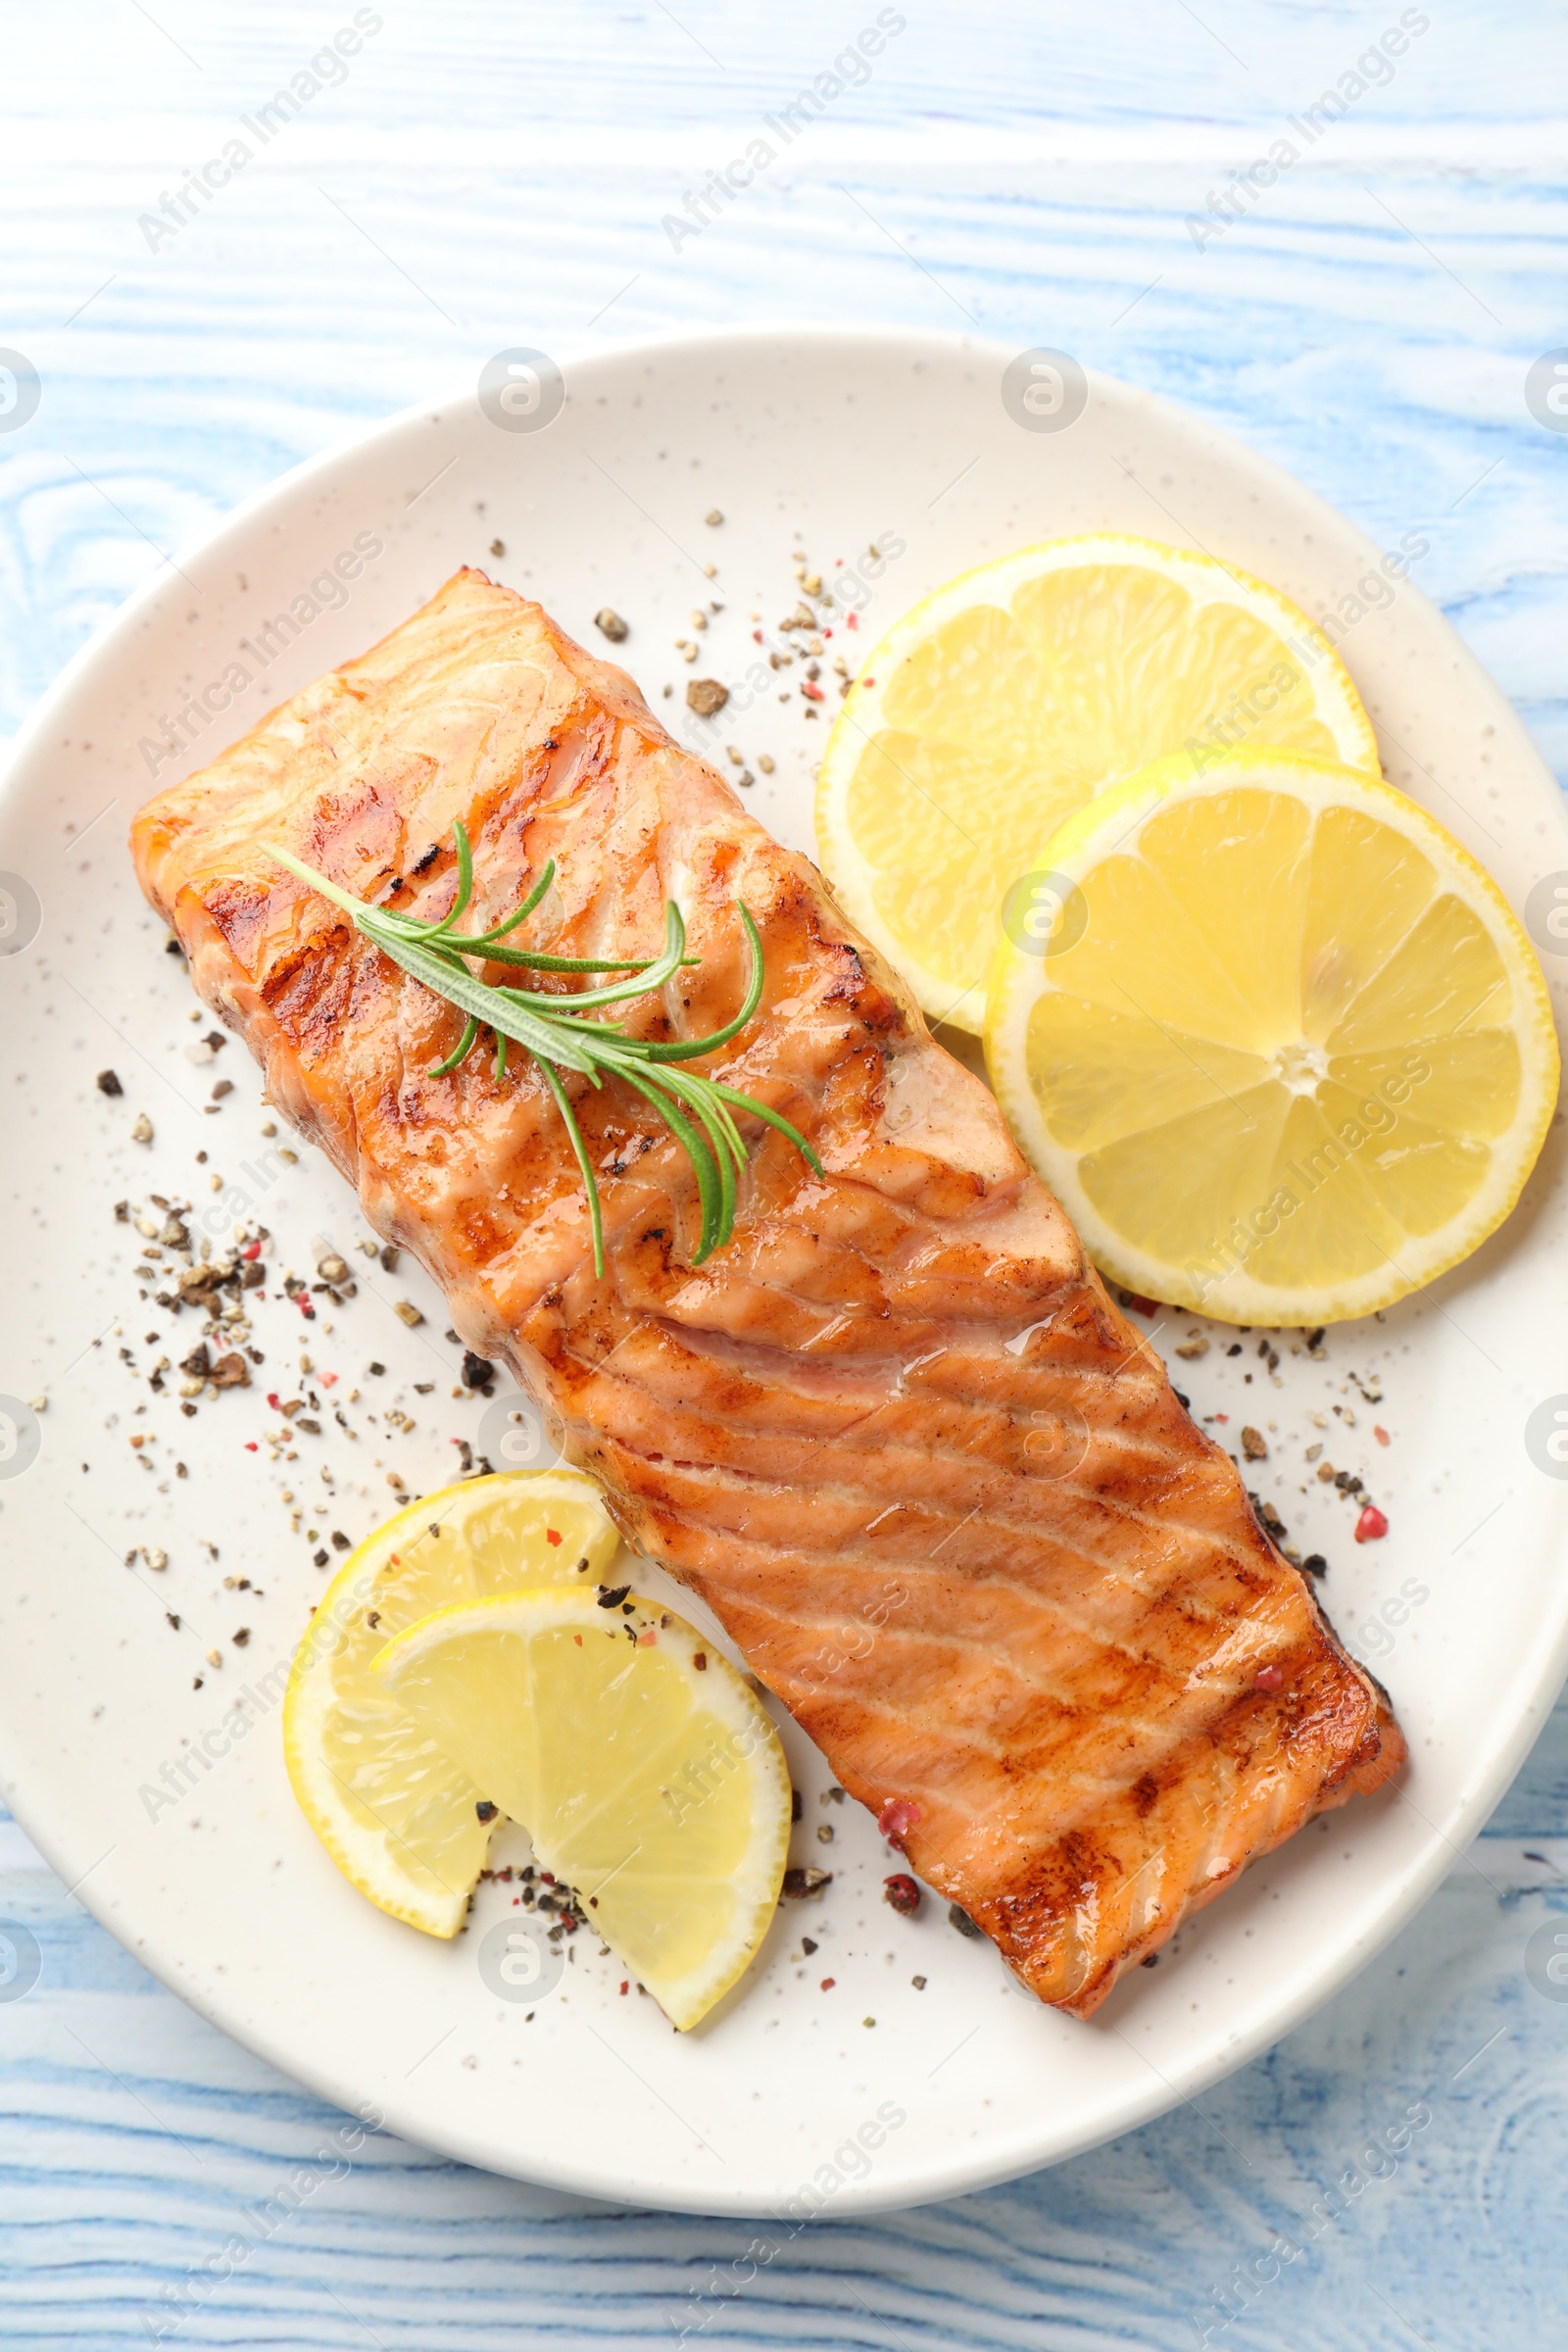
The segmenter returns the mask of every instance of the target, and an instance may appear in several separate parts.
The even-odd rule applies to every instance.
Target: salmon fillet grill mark
[[[197,990],[264,1063],[271,1100],[333,1158],[380,1234],[415,1251],[442,1287],[464,1342],[508,1363],[561,1430],[567,1458],[597,1476],[627,1538],[700,1595],[929,1885],[971,1916],[1039,1997],[1084,2017],[1189,1914],[1320,1810],[1385,1781],[1405,1751],[1382,1693],[1342,1650],[1303,1582],[1255,1523],[1235,1466],[1188,1419],[1152,1349],[1110,1302],[1062,1211],[1022,1161],[988,1092],[933,1041],[906,989],[841,917],[815,868],[771,840],[711,769],[671,743],[625,673],[578,649],[536,606],[466,569],[379,646],[306,689],[202,772],[150,801],[131,833],[142,887],[184,943]],[[793,1120],[821,1157],[819,1180],[786,1140],[743,1118],[755,1147],[730,1246],[693,1268],[701,1215],[690,1161],[629,1089],[566,1080],[601,1186],[608,1271],[595,1278],[583,1185],[538,1068],[517,1050],[499,1085],[484,1053],[432,1079],[462,1021],[265,853],[274,840],[353,893],[433,920],[454,902],[456,818],[474,844],[474,927],[503,919],[553,857],[557,881],[523,937],[567,956],[655,956],[667,897],[680,903],[699,966],[629,1009],[643,1035],[707,1035],[735,1010],[748,969],[736,903],[760,925],[767,982],[754,1021],[704,1067]]]

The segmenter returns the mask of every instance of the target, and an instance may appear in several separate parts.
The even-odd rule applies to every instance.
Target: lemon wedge
[[[328,1854],[353,1885],[382,1909],[434,1936],[451,1937],[461,1926],[492,1834],[474,1810],[484,1790],[458,1784],[446,1757],[369,1667],[392,1634],[453,1603],[554,1580],[591,1589],[618,1550],[619,1538],[591,1480],[575,1471],[554,1468],[487,1476],[435,1493],[402,1510],[352,1552],[318,1603],[294,1660],[283,1708],[284,1756],[297,1799]]]
[[[980,1032],[987,976],[1007,899],[1056,826],[1101,789],[1184,749],[1200,770],[1233,745],[1286,749],[1378,774],[1375,736],[1349,678],[1325,637],[1292,603],[1259,580],[1210,557],[1114,533],[1035,545],[959,576],[915,607],[877,647],[844,704],[820,768],[815,816],[821,863],[847,913],[904,974],[928,1016]]]
[[[1136,1292],[1237,1323],[1312,1326],[1383,1308],[1471,1253],[1508,1214],[1534,1165],[1555,1104],[1560,1064],[1545,984],[1528,941],[1494,883],[1469,854],[1409,798],[1359,772],[1285,755],[1233,753],[1198,776],[1185,754],[1159,763],[1085,807],[1031,860],[1043,872],[1038,922],[999,948],[989,987],[986,1054],[992,1082],[1020,1145],[1062,1202],[1101,1268]]]
[[[475,1788],[528,1829],[539,1862],[575,1889],[592,1925],[681,2029],[696,2025],[742,1974],[761,1944],[778,1898],[790,1836],[792,1800],[788,1771],[774,1728],[751,1689],[708,1642],[674,1613],[643,1598],[608,1610],[582,1591],[545,1588],[451,1607],[408,1629],[382,1650],[372,1667],[391,1702],[451,1758],[465,1795]]]

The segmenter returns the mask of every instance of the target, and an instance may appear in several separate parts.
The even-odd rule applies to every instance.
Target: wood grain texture
[[[1561,482],[1568,442],[1532,424],[1522,396],[1528,363],[1565,337],[1559,275],[1568,188],[1549,165],[1568,107],[1568,55],[1553,18],[1521,0],[1438,11],[1396,73],[1221,236],[1197,244],[1186,220],[1400,15],[1389,8],[1141,0],[1118,11],[915,10],[877,67],[711,226],[674,246],[661,220],[877,12],[694,5],[482,12],[474,0],[392,9],[352,69],[177,237],[150,252],[137,220],[353,13],[91,4],[9,23],[4,172],[10,222],[0,343],[24,350],[45,381],[39,416],[0,446],[0,735],[13,730],[64,662],[152,565],[287,465],[409,400],[468,380],[492,350],[522,339],[564,351],[612,336],[766,317],[921,321],[1053,344],[1204,414],[1294,469],[1388,546],[1413,530],[1430,543],[1414,571],[1498,679],[1560,772],[1568,765]],[[1536,2351],[1563,2340],[1568,2013],[1525,1977],[1525,1937],[1568,1901],[1568,1711],[1561,1709],[1494,1823],[1431,1906],[1332,2008],[1201,2102],[1050,2175],[901,2218],[786,2229],[613,2212],[486,2178],[377,2135],[289,2211],[277,2196],[343,2120],[236,2048],[152,1983],[0,1824],[0,1914],[37,1936],[42,1974],[24,2000],[0,2001],[0,2332],[10,2347],[140,2344],[251,2211],[255,2250],[163,2340],[180,2345],[488,2347],[538,2343],[981,2347],[1236,2346],[1250,2352]],[[1431,2113],[1396,2159],[1384,2155],[1320,2229],[1311,2206],[1413,2107]],[[1284,2235],[1303,2246],[1223,2329],[1214,2292]]]

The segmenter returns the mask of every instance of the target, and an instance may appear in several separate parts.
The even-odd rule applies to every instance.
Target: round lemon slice
[[[486,1476],[430,1494],[401,1511],[353,1551],[323,1595],[295,1656],[283,1709],[284,1757],[298,1801],[328,1853],[351,1883],[384,1910],[437,1936],[458,1934],[492,1833],[475,1812],[484,1790],[458,1786],[446,1757],[368,1667],[390,1636],[445,1605],[552,1580],[592,1588],[614,1556],[620,1541],[592,1481],[574,1470],[549,1469]]]
[[[444,1610],[398,1636],[373,1662],[385,1690],[452,1760],[455,1788],[475,1788],[528,1829],[540,1863],[575,1889],[592,1925],[681,2029],[695,2026],[743,1973],[762,1941],[779,1895],[791,1828],[791,1783],[776,1733],[757,1697],[723,1657],[676,1614],[643,1598],[608,1610],[580,1590],[536,1589]]]
[[[987,977],[1008,897],[1055,827],[1101,789],[1184,749],[1198,771],[1235,745],[1284,749],[1379,773],[1375,735],[1346,670],[1322,633],[1287,599],[1251,575],[1205,556],[1108,532],[1031,547],[959,576],[916,607],[879,644],[845,702],[820,769],[815,815],[821,863],[847,913],[905,975],[928,1016],[980,1032]]]
[[[1538,1155],[1555,1102],[1560,1065],[1545,985],[1528,941],[1494,883],[1459,844],[1411,800],[1361,773],[1288,756],[1235,753],[1197,776],[1185,755],[1159,763],[1083,808],[1037,854],[1038,906],[998,951],[991,979],[985,1048],[992,1082],[1020,1145],[1062,1202],[1101,1268],[1136,1292],[1236,1323],[1307,1326],[1370,1313],[1424,1284],[1474,1250],[1511,1209]]]

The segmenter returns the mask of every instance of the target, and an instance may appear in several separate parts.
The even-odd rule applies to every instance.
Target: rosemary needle
[[[660,956],[633,961],[569,957],[534,952],[504,944],[541,903],[555,876],[552,859],[521,906],[509,918],[478,934],[456,929],[473,895],[472,856],[465,825],[454,824],[459,889],[449,913],[425,923],[356,898],[281,848],[268,844],[268,855],[349,914],[360,932],[397,964],[466,1016],[458,1044],[428,1071],[437,1077],[455,1070],[478,1043],[481,1027],[493,1032],[496,1081],[506,1076],[508,1040],[521,1046],[535,1059],[568,1136],[585,1186],[597,1276],[605,1273],[601,1205],[594,1172],[561,1071],[569,1069],[600,1088],[607,1073],[620,1078],[659,1112],[692,1163],[701,1202],[702,1229],[692,1262],[697,1265],[732,1239],[739,1178],[750,1152],[732,1114],[748,1113],[788,1138],[819,1177],[823,1168],[809,1144],[789,1121],[763,1103],[697,1071],[678,1067],[720,1049],[747,1025],[760,1002],[764,975],[760,939],[748,908],[738,908],[751,961],[746,995],[734,1018],[705,1038],[661,1042],[630,1037],[619,1022],[592,1017],[603,1009],[651,993],[701,958],[687,957],[684,922],[674,902],[665,903],[665,944]],[[630,975],[567,997],[481,980],[468,967],[468,957],[527,971]]]

